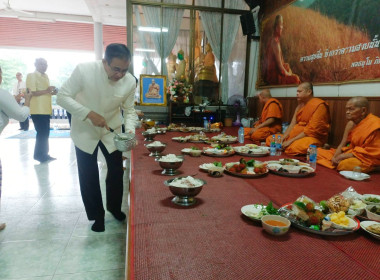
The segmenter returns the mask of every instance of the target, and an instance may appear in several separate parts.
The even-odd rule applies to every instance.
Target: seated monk
[[[300,80],[298,75],[294,74],[291,69],[289,64],[284,62],[284,58],[282,53],[280,40],[282,36],[283,30],[283,18],[281,15],[277,15],[274,24],[273,29],[273,33],[271,38],[268,42],[266,49],[266,62],[264,74],[264,79],[267,83],[276,85],[280,84],[300,84]]]
[[[253,128],[244,128],[244,137],[247,139],[251,139],[253,142],[258,143],[265,140],[268,136],[281,132],[282,125],[282,121],[283,109],[281,103],[276,99],[272,97],[270,92],[267,88],[257,95],[259,99],[260,103],[265,104],[262,110],[261,116],[259,120],[254,124]]]
[[[366,173],[374,170],[380,168],[380,118],[368,112],[369,108],[368,100],[364,97],[355,97],[348,100],[346,107],[346,117],[348,121],[340,144],[336,150],[332,149],[328,150],[318,149],[317,159],[317,163],[332,169],[336,168],[339,171],[345,170],[352,171],[355,166],[361,167],[362,171]],[[345,143],[349,143],[348,147]]]
[[[291,122],[288,128],[285,132],[282,138],[284,142],[283,142],[282,146],[286,154],[291,155],[302,155],[306,154],[307,150],[310,145],[322,146],[327,140],[330,123],[330,117],[328,104],[324,101],[318,98],[313,98],[313,88],[312,84],[308,82],[304,82],[297,87],[297,99],[299,104],[296,109]],[[266,140],[267,145],[269,146],[272,139],[270,135]]]

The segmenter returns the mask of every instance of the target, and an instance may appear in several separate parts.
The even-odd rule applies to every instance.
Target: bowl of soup
[[[288,219],[281,216],[275,215],[266,215],[261,218],[262,225],[265,231],[272,235],[282,235],[288,232],[291,223]]]

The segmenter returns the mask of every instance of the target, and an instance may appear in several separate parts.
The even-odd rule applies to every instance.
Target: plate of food
[[[366,204],[372,205],[376,205],[380,206],[380,195],[372,194],[363,194],[362,197],[362,201]]]
[[[371,221],[363,221],[360,223],[360,227],[365,231],[375,238],[380,240],[380,224],[379,222]]]
[[[297,178],[302,177],[306,177],[310,176],[315,175],[315,170],[309,166],[304,165],[284,165],[280,163],[267,163],[267,166],[270,172],[277,175],[288,177],[295,177]]]
[[[233,147],[236,153],[243,156],[254,157],[261,157],[268,156],[269,154],[269,147],[264,147],[252,144],[248,144],[244,146],[237,146]]]
[[[203,134],[193,134],[188,136],[189,140],[187,141],[194,143],[202,143],[209,140],[210,139]]]
[[[258,204],[252,204],[243,206],[241,209],[242,214],[254,221],[261,221],[261,218],[266,215],[279,215],[278,211],[277,209],[273,207],[272,202],[269,202],[268,205]]]
[[[298,165],[299,161],[300,162],[298,159],[286,158],[281,158],[283,159],[279,159],[279,162],[283,165]]]
[[[242,158],[239,162],[234,162],[226,163],[224,167],[227,174],[239,177],[249,178],[253,178],[262,177],[268,174],[268,170],[265,163],[258,161],[253,160],[253,159],[246,161],[246,160]]]
[[[193,147],[193,146],[189,148],[185,148],[180,151],[185,154],[190,154],[192,151],[197,150],[201,150],[197,147]]]
[[[184,143],[189,141],[189,137],[172,137],[172,140],[177,142]]]
[[[305,196],[302,196],[294,202],[283,205],[279,210],[281,216],[288,218],[295,227],[307,232],[320,235],[335,236],[346,235],[352,233],[360,228],[360,223],[358,219],[346,216],[344,211],[329,213],[328,207],[321,203],[317,204],[313,201]]]
[[[203,154],[208,156],[217,157],[226,157],[231,156],[235,154],[235,151],[230,147],[225,147],[221,148],[217,147],[207,147],[203,149]]]
[[[213,142],[229,144],[238,142],[237,141],[237,137],[236,136],[226,135],[225,133],[221,133],[221,134],[211,137],[211,141]]]
[[[222,163],[220,161],[216,161],[212,163],[204,163],[199,166],[199,168],[203,171],[208,172],[209,169],[215,167],[222,167]]]

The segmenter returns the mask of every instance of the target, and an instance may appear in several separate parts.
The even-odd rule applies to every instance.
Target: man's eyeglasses
[[[126,69],[121,69],[118,67],[113,67],[109,64],[108,64],[111,70],[116,73],[120,73],[120,74],[124,75],[128,72],[128,68]]]

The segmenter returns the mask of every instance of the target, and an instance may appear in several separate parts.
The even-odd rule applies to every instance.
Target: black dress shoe
[[[104,232],[105,230],[104,218],[102,219],[96,219],[94,224],[92,225],[91,230],[95,232]]]
[[[50,162],[51,161],[56,160],[56,158],[49,156],[47,157],[46,158],[42,160],[36,159],[36,160],[40,161],[40,163]]]
[[[114,217],[116,219],[119,221],[124,221],[126,218],[126,214],[124,212],[120,211],[111,211],[107,209]]]

